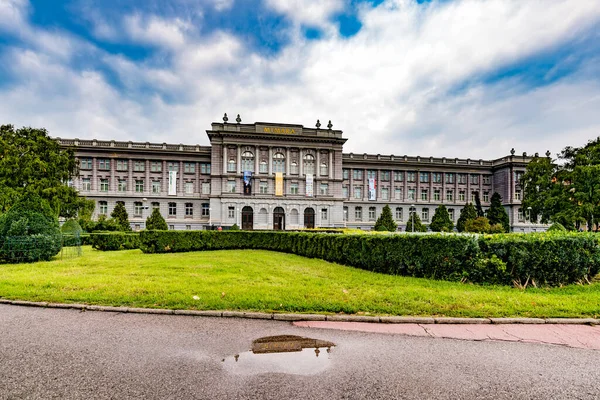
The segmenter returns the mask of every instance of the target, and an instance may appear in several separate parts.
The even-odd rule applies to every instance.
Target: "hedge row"
[[[111,232],[109,233],[93,233],[89,235],[91,240],[92,248],[103,251],[111,251],[131,249],[135,249],[140,248],[140,237],[138,233]]]
[[[226,232],[202,231],[143,231],[140,235],[140,248],[146,253],[182,252],[225,249],[261,249],[285,252],[313,258],[318,258],[371,271],[389,274],[457,281],[462,280],[478,283],[510,284],[514,282],[534,282],[539,285],[559,285],[577,282],[594,276],[599,272],[600,260],[600,249],[594,236],[589,234],[567,234],[559,235],[537,234],[519,235],[515,234],[482,236],[472,235],[352,235],[274,232],[250,232],[246,231]]]

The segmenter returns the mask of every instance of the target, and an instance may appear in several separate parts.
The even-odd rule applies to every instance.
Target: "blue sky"
[[[0,123],[46,127],[53,136],[208,144],[204,131],[225,113],[241,115],[244,122],[267,121],[313,125],[318,120],[329,120],[348,137],[346,152],[481,158],[501,158],[513,147],[519,152],[557,152],[566,145],[580,145],[600,135],[600,10],[597,0],[553,0],[535,1],[501,0],[197,0],[0,0]]]

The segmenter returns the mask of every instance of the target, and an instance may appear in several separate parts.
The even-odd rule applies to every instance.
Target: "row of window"
[[[99,178],[99,192],[108,192],[110,185],[110,178]],[[156,194],[161,194],[162,184],[161,180],[153,180],[151,183],[151,193]],[[81,178],[81,192],[87,192],[91,191],[91,178]],[[127,179],[117,179],[117,192],[127,192]],[[135,180],[134,192],[139,193],[144,193],[145,189],[145,185],[144,180]],[[184,190],[185,194],[194,194],[194,182],[186,181],[184,184]],[[210,195],[210,182],[202,182],[202,194]]]
[[[258,186],[258,193],[261,194],[274,194],[269,192],[269,185],[267,181],[259,181]],[[231,179],[227,181],[227,187],[226,191],[229,193],[237,193],[237,180]],[[288,194],[293,195],[299,195],[299,183],[292,182],[287,185],[289,190]],[[329,183],[320,183],[319,188],[319,195],[325,196],[329,194]]]
[[[272,158],[272,173],[286,173],[286,161],[284,153],[275,153]],[[255,172],[255,160],[253,152],[245,151],[241,157],[241,170],[244,171]],[[315,174],[315,156],[308,154],[303,157],[303,174]],[[237,162],[235,158],[229,158],[227,165],[227,173],[237,173]],[[329,176],[329,165],[325,162],[321,162],[319,168],[319,174],[322,176]],[[268,162],[264,159],[259,162],[259,168],[258,173],[263,174],[268,173]],[[292,175],[299,175],[299,167],[297,161],[292,161],[290,165],[290,169],[289,173]]]
[[[354,221],[363,221],[363,206],[358,206],[354,208]],[[377,212],[376,207],[368,207],[368,221],[375,221],[377,218]],[[422,208],[421,211],[421,220],[424,222],[429,222],[430,213],[428,208]],[[395,219],[398,221],[403,221],[404,217],[402,207],[397,207],[395,210]],[[455,210],[450,208],[448,211],[451,220],[454,221],[455,214]],[[344,208],[344,220],[348,222],[348,211],[349,209],[346,205]],[[416,209],[412,208],[409,211],[409,217],[412,212],[416,212]]]
[[[418,172],[419,183],[429,183],[430,181],[434,183],[442,183],[445,176],[445,183],[450,184],[458,183],[461,184],[467,184],[468,176],[472,185],[478,185],[481,176],[483,185],[491,185],[491,175],[467,174],[460,173],[422,172]],[[380,177],[378,178],[383,182],[391,180],[393,172],[393,180],[397,182],[402,182],[406,179],[407,182],[417,182],[417,172],[413,171],[399,171],[379,170]],[[352,174],[353,180],[363,180],[363,169],[352,169]],[[378,170],[367,170],[367,179],[376,179]],[[350,174],[350,169],[343,169],[343,179],[348,181]]]
[[[111,170],[111,159],[104,158],[96,159],[98,170]],[[116,159],[115,162],[117,171],[129,171],[129,160]],[[80,158],[80,170],[92,170],[93,158],[85,158]],[[133,171],[138,172],[144,172],[146,168],[146,160],[133,160]],[[183,162],[183,173],[195,173],[197,163],[193,162]],[[162,172],[163,165],[163,161],[150,161],[150,172]],[[203,174],[211,174],[211,165],[208,163],[200,163],[200,172]],[[167,171],[179,171],[180,166],[180,162],[167,162]]]
[[[133,204],[134,205],[133,210],[135,217],[143,217],[144,203],[135,201]],[[184,209],[185,217],[194,217],[194,203],[184,203]],[[178,212],[177,208],[177,203],[173,202],[168,202],[168,217],[176,217]],[[108,201],[99,201],[98,205],[99,215],[108,215]],[[209,203],[201,203],[201,216],[209,216],[210,212]],[[160,202],[151,202],[152,209],[160,209]]]
[[[363,200],[363,186],[354,186],[353,198]],[[385,187],[380,189],[381,196],[381,200],[390,200],[390,188]],[[430,191],[426,188],[421,189],[420,198],[421,201],[430,201]],[[396,187],[394,190],[394,200],[404,200],[402,187]],[[416,200],[416,194],[417,192],[415,188],[409,188],[407,191],[407,195],[406,200]],[[432,201],[440,201],[442,197],[442,191],[436,188],[433,192]],[[454,201],[454,190],[447,190],[445,197],[446,201]],[[457,201],[466,201],[466,191],[459,191]],[[349,198],[349,186],[342,186],[342,193],[344,198]],[[483,192],[482,197],[482,201],[486,203],[490,201],[490,197],[489,192]],[[475,202],[476,192],[471,192],[471,202]]]

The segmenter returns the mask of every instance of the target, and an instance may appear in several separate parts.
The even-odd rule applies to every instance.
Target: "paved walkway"
[[[600,350],[600,326],[553,324],[473,324],[469,325],[459,324],[393,324],[323,321],[296,321],[294,325],[300,327],[381,333],[397,334],[426,337],[458,339],[476,341],[498,341],[536,343],[558,345],[576,348]]]

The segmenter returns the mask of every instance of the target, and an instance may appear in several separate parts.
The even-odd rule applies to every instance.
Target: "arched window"
[[[235,159],[231,158],[230,158],[228,162],[227,172],[236,172],[236,163]]]
[[[309,154],[308,154],[304,156],[304,174],[314,174],[315,172],[315,159],[313,155]]]
[[[259,165],[259,172],[261,173],[265,173],[265,175],[268,171],[267,170],[268,165],[267,162],[268,161],[262,160]]]
[[[285,156],[281,153],[277,153],[273,155],[273,171],[274,173],[278,172],[285,173]]]
[[[247,171],[254,172],[254,154],[251,152],[247,151],[243,153],[242,154],[242,171]]]
[[[327,163],[323,162],[320,165],[320,175],[323,176],[327,176],[328,174],[328,167]]]
[[[290,173],[293,175],[298,175],[298,163],[295,161],[293,161],[290,165]]]

